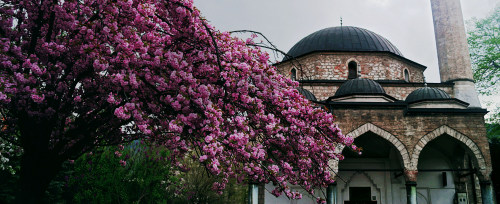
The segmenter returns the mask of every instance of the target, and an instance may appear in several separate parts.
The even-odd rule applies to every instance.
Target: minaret
[[[431,0],[431,4],[438,57],[441,82],[454,82],[454,97],[469,103],[471,108],[481,108],[481,105],[479,101],[477,91],[475,90],[473,78],[470,57],[466,37],[465,30],[461,8],[460,0]]]

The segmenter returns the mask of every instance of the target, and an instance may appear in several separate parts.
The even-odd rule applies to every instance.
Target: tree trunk
[[[48,201],[44,200],[45,194],[46,189],[47,191],[48,186],[51,181],[55,176],[60,169],[62,163],[57,160],[59,158],[51,157],[46,153],[37,152],[33,151],[25,151],[21,161],[20,184],[20,189],[19,193],[16,198],[17,203],[44,203]]]
[[[21,145],[24,151],[21,159],[20,180],[20,190],[16,198],[16,203],[46,203],[48,200],[43,200],[45,196],[45,192],[48,188],[49,184],[61,168],[62,161],[57,154],[51,153],[49,146],[49,142],[53,127],[54,127],[53,121],[48,118],[42,118],[33,116],[23,115],[19,120],[20,137]]]

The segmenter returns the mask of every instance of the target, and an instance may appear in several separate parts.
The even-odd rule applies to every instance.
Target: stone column
[[[327,204],[337,204],[337,183],[333,183],[333,184],[328,185],[327,192],[327,196],[326,200]]]
[[[413,170],[405,169],[404,174],[405,174],[406,184],[407,204],[417,204],[417,194],[416,190],[418,170]]]
[[[248,204],[258,204],[258,185],[254,183],[249,183],[248,186]]]
[[[431,0],[431,4],[438,57],[441,82],[454,82],[454,97],[469,103],[471,108],[481,108],[477,93],[474,86],[471,64],[466,37],[460,0]]]
[[[480,183],[482,202],[484,204],[495,204],[494,194],[493,187],[491,181],[481,181]]]
[[[258,204],[265,204],[265,193],[266,189],[265,188],[265,184],[262,183],[258,185]]]
[[[417,183],[413,181],[407,181],[406,184],[407,202],[407,204],[417,204],[417,196],[416,187]]]

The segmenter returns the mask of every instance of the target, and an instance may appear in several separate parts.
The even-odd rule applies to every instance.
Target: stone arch
[[[363,125],[352,131],[345,136],[350,136],[354,139],[364,134],[369,131],[370,131],[385,139],[396,147],[403,161],[403,165],[405,169],[411,168],[410,163],[410,157],[405,145],[395,136],[381,128],[371,123],[367,123]],[[333,168],[338,171],[338,161],[332,163],[336,164],[337,165]],[[344,146],[343,146],[339,148],[339,152],[343,152]]]
[[[440,127],[423,136],[415,146],[413,150],[411,162],[412,168],[416,170],[417,168],[419,157],[421,152],[427,143],[442,135],[446,133],[448,135],[456,139],[464,144],[471,150],[475,157],[477,161],[477,165],[479,166],[481,172],[485,177],[486,165],[486,161],[480,149],[475,142],[465,135],[445,125]]]
[[[366,172],[362,171],[357,171],[348,178],[345,182],[342,189],[342,192],[344,192],[351,183],[351,182],[356,176],[360,175],[365,177],[369,180],[371,187],[373,187],[378,191],[380,192],[381,189]]]

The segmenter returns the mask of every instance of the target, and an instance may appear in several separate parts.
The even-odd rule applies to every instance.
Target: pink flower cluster
[[[342,135],[331,114],[320,108],[316,108],[294,88],[299,84],[280,75],[267,63],[269,56],[259,49],[248,47],[246,42],[216,30],[203,19],[191,0],[140,0],[118,1],[104,0],[76,1],[23,1],[5,0],[0,12],[0,107],[10,113],[23,113],[34,117],[24,117],[32,120],[49,121],[62,120],[42,129],[51,129],[46,134],[48,149],[54,156],[89,151],[94,145],[116,143],[139,138],[149,139],[164,145],[172,151],[171,159],[182,158],[189,152],[199,152],[199,159],[219,181],[213,186],[216,191],[223,189],[229,177],[244,182],[273,183],[277,186],[273,194],[285,193],[290,198],[299,199],[301,194],[290,191],[289,185],[301,185],[311,194],[314,187],[324,187],[335,181],[327,161],[343,157],[336,150],[338,144],[352,146],[352,138]],[[21,121],[16,114],[4,115],[7,122]],[[119,161],[123,167],[126,161]]]
[[[122,153],[118,151],[115,151],[114,153],[116,157],[121,157],[122,155]]]
[[[122,160],[119,161],[119,162],[121,166],[125,167],[127,163],[126,161]]]

